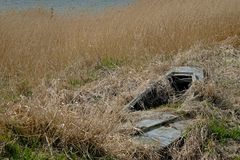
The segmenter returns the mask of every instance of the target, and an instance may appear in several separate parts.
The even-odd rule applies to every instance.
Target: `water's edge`
[[[23,9],[36,8],[40,7],[42,8],[53,9],[57,11],[74,10],[100,10],[104,9],[108,7],[121,6],[127,5],[133,2],[133,0],[40,0],[42,1],[36,0],[0,0],[0,11],[2,11],[14,9],[22,10]]]

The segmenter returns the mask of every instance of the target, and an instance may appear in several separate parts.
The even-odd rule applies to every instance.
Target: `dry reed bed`
[[[67,150],[72,147],[80,155],[100,157],[107,155],[112,155],[120,159],[161,159],[161,154],[151,149],[151,147],[143,146],[132,141],[130,135],[134,130],[133,126],[123,131],[122,125],[133,120],[131,114],[123,110],[123,106],[142,89],[153,80],[159,79],[159,75],[163,75],[169,69],[176,66],[187,65],[196,65],[204,68],[208,73],[207,84],[197,84],[189,91],[189,95],[176,113],[188,113],[196,116],[198,123],[188,134],[185,143],[182,147],[173,147],[169,154],[175,159],[195,159],[204,158],[208,159],[225,158],[232,158],[237,155],[238,141],[229,141],[225,146],[219,145],[219,143],[210,132],[208,126],[209,121],[214,117],[220,120],[227,120],[231,126],[239,126],[240,100],[239,86],[240,62],[240,51],[230,45],[225,45],[227,42],[222,45],[218,45],[212,48],[207,48],[203,46],[195,47],[188,51],[179,53],[172,59],[165,60],[162,56],[156,56],[152,61],[147,68],[140,72],[128,67],[124,67],[110,72],[107,77],[85,85],[77,91],[62,89],[63,80],[54,80],[49,84],[42,84],[36,90],[34,96],[30,99],[26,97],[22,97],[21,103],[7,105],[8,110],[2,115],[1,124],[18,136],[30,139],[36,137],[45,145],[48,151],[53,153],[57,150]],[[203,147],[212,142],[211,153]],[[235,38],[229,41],[231,44],[239,40]],[[235,146],[235,149],[225,150],[231,146]],[[198,94],[193,96],[193,92]]]
[[[186,49],[197,43],[202,43],[209,45],[240,33],[240,5],[238,0],[233,0],[230,2],[227,0],[218,1],[214,0],[204,0],[200,1],[188,0],[175,0],[171,1],[157,0],[149,1],[141,0],[127,7],[111,9],[102,12],[97,15],[85,13],[78,15],[62,15],[43,9],[34,9],[26,11],[9,11],[0,13],[0,66],[2,86],[6,86],[4,90],[15,92],[19,89],[18,84],[25,82],[30,89],[40,82],[43,77],[50,78],[62,73],[60,71],[73,63],[77,63],[75,70],[80,73],[84,70],[90,68],[106,57],[113,57],[116,59],[121,59],[130,65],[130,63],[138,66],[143,64],[150,59],[151,55],[162,54],[169,54],[173,52]],[[73,78],[75,73],[69,73]],[[79,74],[75,77],[80,78]]]
[[[159,154],[147,147],[135,144],[128,135],[134,130],[121,131],[121,124],[127,121],[131,121],[131,117],[121,108],[152,80],[156,79],[170,68],[175,66],[186,65],[200,66],[207,70],[209,74],[208,84],[195,86],[200,95],[197,99],[187,99],[182,106],[183,112],[190,112],[196,115],[201,112],[198,118],[202,123],[199,128],[193,129],[183,148],[174,148],[171,154],[176,159],[188,159],[204,157],[208,159],[218,158],[218,153],[227,158],[237,154],[233,150],[223,153],[230,144],[225,147],[214,145],[214,151],[211,155],[201,147],[206,143],[207,138],[203,136],[199,140],[201,127],[206,127],[206,119],[216,114],[221,118],[225,118],[235,125],[239,125],[239,107],[240,103],[239,94],[239,49],[233,47],[238,47],[240,42],[238,36],[240,32],[240,5],[238,0],[224,0],[220,1],[208,0],[197,1],[189,0],[178,0],[168,1],[160,0],[147,1],[141,0],[128,7],[108,10],[98,15],[84,14],[80,16],[71,16],[54,14],[44,9],[37,9],[26,11],[8,11],[0,14],[0,91],[1,97],[18,91],[15,90],[28,91],[28,86],[33,92],[31,97],[22,96],[20,101],[16,103],[12,102],[5,103],[1,106],[8,109],[1,116],[0,123],[2,128],[12,132],[17,139],[25,138],[30,142],[32,138],[36,138],[45,146],[47,151],[54,154],[56,150],[60,151],[72,149],[80,155],[101,157],[107,155],[113,155],[121,159],[141,158],[155,159],[159,158]],[[122,60],[125,66],[114,70],[100,69],[103,75],[99,79],[73,90],[66,89],[69,77],[79,79],[109,57]],[[237,35],[232,39],[228,39],[223,43],[228,45],[218,45],[212,48],[205,46],[214,45],[218,42]],[[201,47],[193,47],[189,50],[192,45],[201,43]],[[220,97],[226,101],[219,101],[217,97]],[[42,82],[42,78],[49,79]],[[171,55],[180,51],[177,55]],[[180,52],[185,49],[189,51]],[[208,106],[210,100],[211,107]],[[214,139],[210,140],[217,143]]]

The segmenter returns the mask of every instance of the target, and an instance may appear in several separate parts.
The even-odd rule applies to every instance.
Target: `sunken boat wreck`
[[[159,80],[155,82],[149,86],[141,93],[134,98],[126,107],[129,112],[138,112],[140,116],[142,115],[143,118],[139,118],[139,121],[135,122],[135,127],[137,131],[133,136],[134,140],[144,144],[154,145],[160,148],[165,148],[167,147],[181,138],[185,130],[193,123],[193,119],[184,119],[177,115],[170,112],[161,112],[155,110],[151,110],[162,106],[172,102],[172,97],[176,97],[181,98],[191,87],[195,82],[200,81],[204,81],[205,75],[203,69],[196,67],[191,67],[185,66],[183,67],[178,67],[172,69]],[[151,116],[145,116],[146,114]]]

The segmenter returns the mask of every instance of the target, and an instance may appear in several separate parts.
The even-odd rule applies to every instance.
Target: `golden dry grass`
[[[3,143],[0,143],[0,150],[13,141],[18,143],[23,139],[23,147],[36,138],[50,155],[51,159],[56,152],[63,152],[67,155],[73,151],[80,157],[84,156],[88,159],[109,155],[121,159],[157,159],[162,157],[150,147],[139,145],[133,142],[130,135],[133,131],[131,124],[128,129],[124,130],[122,125],[126,122],[131,122],[132,115],[122,110],[124,105],[152,80],[156,79],[172,67],[184,65],[196,65],[204,68],[209,74],[207,85],[203,84],[194,87],[198,94],[196,99],[187,99],[179,108],[185,112],[192,112],[200,122],[207,122],[212,117],[225,118],[231,121],[232,126],[239,125],[239,55],[239,50],[231,46],[239,47],[240,21],[240,0],[203,0],[199,1],[189,0],[140,0],[128,7],[111,9],[102,12],[97,15],[86,13],[71,15],[63,15],[42,9],[36,9],[24,11],[9,11],[0,13],[0,103],[2,98],[6,103],[0,104],[5,112],[0,112],[0,128],[4,131],[0,135],[0,140],[4,139]],[[206,128],[207,135],[200,135],[207,124],[204,123],[190,132],[183,147],[173,149],[171,156],[176,159],[198,159],[202,158],[211,159],[218,158],[218,153],[224,154],[224,148],[219,145],[213,146],[214,155],[203,148],[209,141],[218,143]],[[66,80],[73,78],[73,84],[75,79],[82,79],[86,82],[93,81],[78,88],[74,91],[66,87]],[[10,94],[17,94],[25,94],[16,102],[8,102]],[[102,78],[94,77],[95,69],[99,68],[99,64],[104,66],[100,70]],[[125,67],[120,68],[115,71],[109,71],[114,65],[124,63]],[[225,158],[233,157],[238,153],[231,150]],[[215,45],[219,42],[233,36],[222,45]],[[216,102],[216,97],[227,101],[227,107],[222,101]],[[5,140],[6,133],[10,133],[13,139]],[[28,98],[28,92],[34,88],[34,94]],[[199,48],[191,47],[196,44],[201,44]],[[49,80],[40,83],[44,77]],[[139,70],[144,65],[148,66],[143,69]],[[90,80],[85,76],[90,74]],[[168,55],[175,55],[169,59]],[[216,47],[207,48],[213,45]],[[11,96],[10,100],[15,100]]]
[[[237,140],[227,139],[229,142],[223,146],[210,130],[209,124],[214,117],[220,122],[225,120],[229,128],[235,128],[239,126],[240,119],[239,112],[240,98],[239,86],[240,50],[228,45],[223,44],[210,48],[203,46],[199,47],[195,47],[186,52],[180,52],[172,59],[165,60],[160,56],[155,56],[153,61],[141,72],[129,67],[122,67],[116,72],[112,72],[106,77],[87,84],[76,90],[70,90],[62,89],[61,85],[65,82],[60,79],[53,80],[50,84],[43,84],[38,87],[35,94],[31,98],[23,97],[20,102],[6,104],[6,111],[0,115],[0,125],[3,131],[7,132],[12,134],[14,139],[9,142],[0,135],[0,139],[3,139],[2,145],[6,146],[14,142],[17,142],[24,146],[30,145],[33,140],[40,142],[43,148],[54,156],[56,152],[75,153],[80,157],[84,156],[88,159],[108,156],[112,156],[118,159],[160,159],[162,155],[150,146],[139,144],[132,140],[131,134],[135,132],[134,125],[131,123],[142,117],[148,116],[147,111],[142,113],[140,112],[128,113],[123,107],[134,97],[138,94],[138,91],[149,85],[149,80],[159,79],[159,75],[163,75],[172,67],[186,65],[190,66],[195,65],[200,66],[208,72],[208,76],[204,84],[200,82],[193,85],[183,99],[183,103],[180,102],[177,109],[160,107],[154,112],[166,112],[171,111],[178,115],[191,115],[198,123],[188,132],[188,136],[184,137],[185,143],[179,146],[177,145],[172,148],[168,154],[175,159],[219,159],[219,155],[225,159],[233,158],[237,156],[239,145]],[[240,129],[235,136],[239,136]],[[223,127],[223,133],[227,130]],[[221,134],[221,129],[218,134]]]
[[[86,13],[70,15],[63,15],[42,9],[35,9],[24,11],[9,11],[0,13],[0,64],[1,78],[5,85],[11,85],[10,90],[15,90],[14,86],[23,81],[27,83],[31,87],[35,86],[44,77],[52,77],[57,75],[61,70],[74,63],[78,63],[76,71],[80,71],[95,65],[105,57],[113,57],[116,59],[130,60],[131,64],[135,62],[139,65],[143,63],[152,55],[159,54],[169,54],[172,52],[186,49],[197,43],[203,43],[208,45],[225,39],[232,36],[240,34],[240,5],[238,0],[223,0],[219,1],[213,0],[204,0],[200,1],[188,0],[154,0],[150,1],[140,0],[127,7],[111,9],[102,12],[97,15]]]

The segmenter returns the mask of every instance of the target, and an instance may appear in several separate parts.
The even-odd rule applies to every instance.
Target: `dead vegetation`
[[[145,0],[141,0],[131,5],[123,8],[111,9],[97,15],[85,13],[78,15],[61,15],[56,13],[52,15],[51,11],[43,9],[33,9],[25,11],[8,11],[0,13],[0,53],[1,89],[1,94],[4,98],[15,100],[20,94],[31,95],[31,89],[40,83],[42,78],[52,79],[53,77],[64,76],[70,84],[76,85],[77,84],[81,85],[96,79],[96,75],[94,75],[94,67],[102,64],[106,67],[111,68],[117,65],[127,64],[133,67],[141,65],[152,59],[150,58],[157,54],[168,54],[187,49],[197,43],[202,43],[206,45],[210,45],[214,43],[239,34],[240,32],[239,15],[240,9],[238,0],[229,1],[225,0],[218,1],[214,0],[204,0],[200,1],[188,0],[173,0],[175,1],[154,0],[150,2]],[[65,75],[61,72],[65,67],[69,68]]]
[[[52,18],[46,10],[40,10],[0,13],[0,83],[1,109],[0,124],[1,128],[0,145],[1,157],[11,157],[17,159],[75,159],[79,158],[88,159],[162,159],[166,158],[181,159],[239,159],[240,151],[240,109],[240,78],[239,21],[239,2],[234,0],[230,2],[226,0],[219,2],[206,0],[199,2],[190,0],[158,1],[151,2],[141,1],[131,6],[114,11],[107,11],[98,16],[84,15],[77,17],[71,17],[56,15]],[[130,135],[135,132],[134,127],[131,123],[134,117],[131,113],[126,112],[123,107],[150,83],[166,73],[171,68],[185,65],[202,67],[207,73],[206,83],[197,83],[186,93],[184,99],[156,109],[163,111],[170,110],[175,113],[184,116],[190,116],[196,118],[196,124],[188,130],[183,139],[172,146],[166,153],[158,152],[151,147],[138,144],[133,141]],[[122,129],[125,124],[130,124],[127,128]]]
[[[123,125],[132,121],[134,117],[122,107],[142,88],[148,84],[150,80],[158,79],[160,75],[164,75],[164,71],[159,72],[156,68],[166,67],[165,63],[170,64],[167,70],[174,66],[185,65],[196,65],[207,69],[211,66],[208,79],[206,80],[207,84],[195,84],[187,93],[185,100],[177,104],[181,107],[173,108],[172,112],[186,116],[191,115],[197,119],[195,126],[188,131],[183,139],[172,148],[167,155],[177,159],[226,159],[239,157],[239,94],[238,90],[239,84],[239,69],[240,51],[229,45],[218,45],[212,48],[197,47],[183,53],[179,53],[175,58],[162,61],[162,56],[157,56],[148,67],[141,72],[137,72],[131,68],[125,67],[110,72],[108,76],[104,78],[85,85],[75,91],[61,88],[63,81],[59,80],[53,80],[49,85],[43,84],[36,89],[32,98],[22,97],[22,100],[16,104],[10,103],[6,106],[7,110],[1,116],[1,124],[15,137],[15,141],[19,141],[24,144],[28,144],[37,139],[37,142],[46,147],[46,152],[50,153],[50,155],[65,151],[65,154],[69,156],[74,153],[78,156],[83,156],[88,159],[110,156],[111,158],[124,159],[159,159],[163,153],[157,152],[149,147],[138,144],[132,140],[130,134],[134,132],[133,126],[123,129]],[[226,79],[231,79],[232,84],[225,86]],[[209,59],[209,61],[202,61],[204,59]],[[5,145],[12,143],[7,141]],[[221,93],[223,87],[225,92]],[[232,146],[232,150],[227,148]],[[163,111],[167,108],[162,108]],[[216,61],[210,61],[212,59]]]

